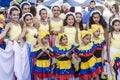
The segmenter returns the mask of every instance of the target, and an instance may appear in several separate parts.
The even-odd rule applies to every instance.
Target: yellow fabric
[[[81,38],[83,38],[87,35],[91,35],[90,31],[82,30],[81,33]]]
[[[58,21],[51,20],[50,23],[50,31],[60,31],[61,27],[63,27],[63,21],[62,20]]]
[[[59,50],[70,50],[71,49],[71,45],[64,46],[57,44],[56,45],[57,48],[58,46]]]
[[[25,37],[26,37],[26,42],[30,44],[35,45],[37,41],[37,39],[33,36],[37,36],[38,34],[37,29],[35,28],[33,29],[28,29],[28,32]]]
[[[48,60],[37,60],[35,64],[37,65],[35,66],[42,67],[49,67],[50,65],[50,61]]]
[[[81,62],[80,69],[86,69],[90,68],[94,66],[96,62],[96,59],[93,57],[91,58],[86,62]]]
[[[42,39],[47,35],[49,35],[49,32],[45,30],[40,30],[39,33],[39,39],[41,40]]]
[[[70,69],[71,67],[71,61],[70,60],[62,61],[57,60],[56,65],[57,63],[57,68],[62,69]]]
[[[100,30],[100,25],[94,24],[91,25],[92,33],[93,33],[98,30]]]
[[[115,48],[120,49],[120,34],[113,34],[113,37],[111,39],[111,47]]]
[[[50,31],[49,30],[49,25],[48,24],[44,25],[40,23],[39,31],[42,30]]]
[[[96,58],[97,63],[98,62],[102,62],[102,58]]]
[[[64,29],[64,33],[67,35],[68,39],[68,44],[71,44],[69,45],[74,44],[75,44],[75,40],[76,32],[76,28],[74,27],[69,27],[65,26]]]
[[[0,14],[0,20],[1,18],[4,22],[5,20],[5,18],[3,14]],[[4,25],[1,23],[0,24],[0,28],[3,28]]]
[[[92,37],[91,41],[92,41],[96,44],[101,44],[104,40],[104,38],[100,38],[99,40],[94,40]]]
[[[9,35],[9,39],[12,40],[16,39],[21,33],[22,31],[22,29],[20,25],[19,26],[15,26],[13,23],[12,26],[8,33]]]
[[[85,46],[81,46],[77,49],[80,50],[90,50],[92,48],[93,44],[94,43],[89,43],[89,44]]]

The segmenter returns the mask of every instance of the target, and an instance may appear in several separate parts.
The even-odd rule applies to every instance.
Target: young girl
[[[95,52],[94,53],[95,59],[96,57],[97,63],[98,65],[101,70],[101,74],[103,72],[103,68],[104,56],[104,47],[106,44],[106,43],[105,39],[100,37],[100,26],[95,24],[94,24],[91,26],[92,28],[93,37],[92,35],[92,41],[96,46],[97,47]]]
[[[74,80],[72,79],[74,72],[71,60],[72,60],[72,50],[73,46],[69,45],[68,42],[68,38],[66,34],[64,33],[59,33],[58,36],[58,41],[60,42],[53,47],[53,51],[55,54],[56,61],[56,65],[53,71],[54,73],[55,78],[57,78],[59,80],[67,80],[69,79]]]
[[[49,31],[49,25],[47,21],[46,22],[47,18],[47,10],[43,8],[43,9],[40,10],[39,14],[41,18],[39,22],[40,24],[38,30],[41,31],[39,30],[44,30]]]
[[[60,13],[60,9],[61,9],[59,5],[55,5],[52,7],[53,17],[52,19],[51,17],[50,24],[50,28],[51,40],[50,39],[51,43],[50,41],[52,47],[53,46],[54,46],[56,42],[56,38],[60,30],[63,25],[63,20],[59,17]]]
[[[78,29],[79,28],[75,27],[75,18],[73,14],[72,13],[68,13],[66,16],[65,20],[64,21],[64,26],[61,30],[61,32],[63,32],[67,35],[68,39],[68,44],[72,44],[70,45],[75,44],[76,44],[78,40],[77,38],[78,32],[77,33]]]
[[[113,18],[112,22],[111,20],[112,30],[109,35],[108,46],[108,52],[110,56],[112,67],[113,72],[112,70],[113,74],[112,72],[114,79],[112,80],[119,80],[120,78],[120,70],[119,72],[120,66],[119,67],[120,61],[120,41],[119,43],[120,39],[120,19],[118,18]]]
[[[26,26],[23,30],[23,32],[19,35],[18,40],[19,40],[25,37],[26,44],[27,43],[33,45],[35,45],[37,42],[37,37],[38,33],[37,30],[33,25],[33,15],[30,13],[25,13],[23,16],[23,21],[24,21]]]
[[[8,12],[10,16],[10,17],[12,20],[12,21],[6,24],[5,29],[0,35],[0,39],[4,38],[8,32],[9,40],[16,40],[17,37],[21,34],[22,30],[20,24],[18,22],[19,18],[19,14],[20,12],[18,8],[14,6],[13,6],[9,8]]]
[[[100,71],[101,71],[98,65],[97,63],[96,65],[96,60],[94,56],[94,53],[96,49],[95,45],[92,43],[91,42],[91,33],[87,31],[83,30],[82,32],[81,30],[81,40],[82,40],[79,46],[80,47],[75,48],[73,52],[75,53],[76,57],[78,57],[79,62],[80,61],[79,65],[79,69],[78,70],[79,74],[78,74],[82,80],[91,80],[92,78],[96,78],[98,80],[97,78],[99,73],[100,75]]]
[[[52,75],[51,74],[52,70],[51,72],[50,61],[50,60],[53,55],[52,53],[52,49],[50,47],[47,43],[48,43],[47,40],[48,42],[49,32],[42,30],[40,34],[39,35],[39,40],[37,45],[35,45],[31,54],[31,55],[33,59],[34,63],[32,64],[34,64],[33,68],[34,66],[33,70],[34,68],[33,72],[34,71],[33,73],[35,78],[35,80],[47,80],[47,78],[51,78]]]

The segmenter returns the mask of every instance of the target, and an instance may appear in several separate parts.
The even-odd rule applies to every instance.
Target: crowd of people
[[[88,11],[86,11],[86,4],[81,5],[81,11],[77,12],[75,11],[75,7],[70,7],[70,9],[65,5],[54,4],[51,9],[43,5],[44,0],[37,0],[37,5],[32,5],[26,1],[22,2],[20,5],[13,0],[10,4],[8,11],[7,9],[7,14],[3,14],[3,11],[0,11],[0,76],[0,80],[119,80],[120,78],[120,22],[119,7],[117,4],[113,4],[111,8],[106,2],[103,8],[104,8],[103,12],[96,8],[96,2],[93,0],[91,0]]]

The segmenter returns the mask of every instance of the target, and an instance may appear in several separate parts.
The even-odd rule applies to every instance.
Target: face
[[[56,17],[58,17],[60,14],[60,8],[58,7],[54,7],[52,11],[53,11],[53,15]]]
[[[94,37],[98,38],[100,35],[100,30],[98,30],[94,32],[93,35]]]
[[[82,19],[82,15],[80,14],[76,14],[76,22],[79,23],[80,23]]]
[[[120,22],[116,21],[118,22],[115,22],[113,26],[115,31],[119,31],[120,29]]]
[[[10,16],[12,20],[16,22],[17,20],[18,22],[19,16],[19,11],[15,10],[17,11],[12,11],[12,14]]]
[[[33,23],[33,19],[29,14],[27,17],[26,15],[25,21],[26,25],[32,25]]]
[[[100,19],[100,18],[99,14],[93,14],[93,20],[96,24],[99,23]]]
[[[68,39],[65,35],[61,40],[61,42],[63,45],[67,45],[68,41]]]
[[[42,10],[40,15],[43,20],[45,20],[47,17],[47,11],[46,10]]]
[[[93,2],[90,3],[90,8],[95,8],[96,4]]]
[[[116,7],[112,6],[111,11],[112,13],[116,12],[115,8]]]
[[[72,15],[68,17],[66,21],[68,26],[73,26],[73,25],[75,21],[74,20],[74,15],[73,17]]]
[[[92,36],[89,35],[85,36],[82,40],[85,45],[88,45],[86,44],[90,43],[91,39],[91,37]]]
[[[24,5],[23,8],[22,12],[25,13],[29,13],[30,11],[30,6],[28,5]]]
[[[43,44],[47,44],[48,40],[48,37],[44,37],[41,41]]]

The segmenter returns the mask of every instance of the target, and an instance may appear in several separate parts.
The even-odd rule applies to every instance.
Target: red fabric
[[[34,72],[34,76],[36,77],[43,78],[51,78],[52,74],[50,73],[40,73]]]
[[[90,74],[86,74],[84,75],[80,74],[80,78],[83,80],[88,80],[88,79],[97,77],[97,74],[98,76],[101,72],[101,68],[98,68],[96,71]]]
[[[1,40],[0,38],[0,44],[4,43],[3,42],[2,38]]]
[[[54,73],[54,77],[55,77],[61,80],[65,80],[73,77],[73,74],[65,74],[61,75],[56,73]]]

